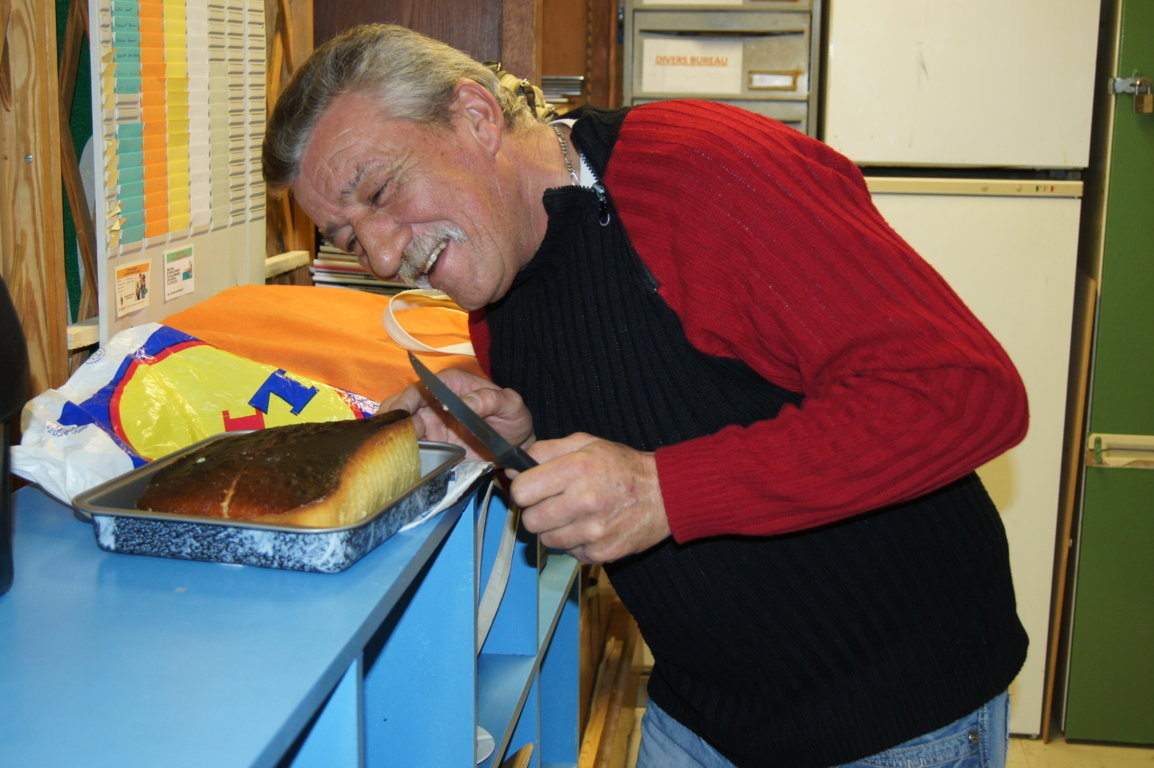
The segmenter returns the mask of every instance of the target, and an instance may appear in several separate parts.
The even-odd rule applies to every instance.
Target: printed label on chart
[[[149,295],[151,287],[150,270],[150,262],[144,261],[118,267],[115,271],[115,282],[117,317],[121,317],[131,312],[146,308],[150,304]]]
[[[183,248],[167,252],[164,256],[165,301],[169,301],[177,297],[190,294],[194,291],[193,254],[193,246],[189,245]]]

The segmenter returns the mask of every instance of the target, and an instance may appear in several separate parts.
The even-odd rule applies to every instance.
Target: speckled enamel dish
[[[112,552],[326,573],[339,572],[349,567],[410,522],[443,499],[454,467],[463,459],[464,449],[444,443],[420,442],[421,481],[384,509],[352,526],[318,529],[250,523],[141,511],[134,506],[153,473],[185,454],[223,436],[216,436],[115,478],[75,497],[74,504],[78,512],[91,519],[99,548]]]

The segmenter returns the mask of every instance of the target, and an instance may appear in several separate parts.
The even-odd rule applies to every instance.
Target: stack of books
[[[318,248],[317,255],[310,268],[315,285],[349,288],[392,295],[407,288],[403,283],[380,280],[360,264],[355,256],[336,247],[326,240],[322,240]]]
[[[546,101],[554,107],[558,113],[564,114],[573,108],[581,104],[584,93],[585,80],[584,76],[546,75],[541,77],[541,88]]]

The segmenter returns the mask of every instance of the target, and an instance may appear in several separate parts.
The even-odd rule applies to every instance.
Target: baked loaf
[[[287,425],[220,439],[184,456],[156,473],[135,505],[142,510],[270,524],[307,527],[333,527],[353,524],[383,508],[420,480],[420,457],[412,419],[406,411],[396,410],[363,419]]]

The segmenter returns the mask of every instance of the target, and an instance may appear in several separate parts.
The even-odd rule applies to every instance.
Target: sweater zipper
[[[598,199],[598,216],[599,224],[603,227],[607,227],[611,221],[611,217],[605,189],[599,181],[593,184],[592,188]]]

